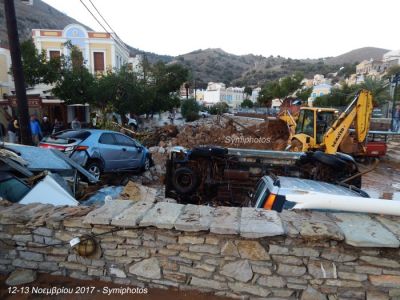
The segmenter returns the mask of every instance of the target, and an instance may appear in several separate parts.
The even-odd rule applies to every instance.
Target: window
[[[94,71],[97,72],[101,72],[105,71],[104,60],[104,53],[102,52],[95,52],[93,53],[94,63]]]
[[[59,50],[50,50],[49,52],[49,56],[50,60],[52,59],[56,59],[60,58],[61,53],[60,52]]]
[[[114,135],[110,133],[104,133],[100,136],[99,143],[103,144],[114,145],[116,144],[114,137]]]
[[[120,134],[115,134],[116,141],[118,145],[124,146],[135,147],[136,145],[133,140],[130,139],[130,138]]]

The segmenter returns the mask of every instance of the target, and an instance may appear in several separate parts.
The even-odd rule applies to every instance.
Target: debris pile
[[[270,119],[265,121],[259,120],[255,121],[250,119],[245,123],[250,123],[249,126],[244,125],[245,122],[238,123],[231,119],[218,121],[199,122],[185,125],[179,132],[176,138],[171,140],[172,144],[190,148],[200,145],[213,145],[225,147],[253,149],[274,150],[284,150],[287,144],[289,134],[286,123],[278,119]]]

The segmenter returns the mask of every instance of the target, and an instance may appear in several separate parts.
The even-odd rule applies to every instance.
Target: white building
[[[313,103],[316,98],[326,95],[331,93],[332,86],[329,84],[322,84],[314,86],[311,94],[309,98],[308,99],[308,104],[309,106],[313,106]]]
[[[128,61],[128,65],[129,69],[135,73],[140,74],[144,73],[143,72],[143,56],[139,54],[135,54],[137,55],[133,57],[129,57]]]
[[[220,102],[225,102],[231,107],[235,108],[239,106],[245,98],[244,93],[244,88],[238,87],[228,87],[227,89],[225,83],[218,83],[210,82],[207,87],[206,91],[204,93],[204,105],[209,106],[213,105]]]
[[[394,50],[389,52],[388,52],[383,55],[383,62],[388,63],[388,62],[397,61],[396,65],[397,64],[400,64],[400,50]]]
[[[258,97],[261,91],[261,88],[259,87],[254,89],[253,88],[252,93],[250,97],[250,100],[254,103],[256,103],[258,99]]]

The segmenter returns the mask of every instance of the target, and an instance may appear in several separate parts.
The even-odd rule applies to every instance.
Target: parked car
[[[121,133],[107,130],[85,129],[79,130],[68,130],[46,137],[40,142],[39,147],[57,149],[66,154],[77,163],[84,167],[98,179],[102,173],[114,172],[131,171],[148,170],[153,163],[150,153],[147,148],[142,145],[137,141]]]
[[[337,185],[330,183],[314,180],[291,177],[268,175],[262,177],[257,184],[255,191],[252,196],[251,206],[257,208],[263,208],[280,212],[284,209],[291,209],[296,203],[286,200],[286,195],[291,194],[301,194],[307,197],[307,192],[314,192],[323,193],[331,195],[345,196],[362,197],[369,198],[369,195],[365,192],[353,186],[343,185]]]
[[[210,116],[210,113],[208,111],[202,110],[203,111],[199,111],[199,113],[198,113],[200,117],[201,117],[205,118]]]

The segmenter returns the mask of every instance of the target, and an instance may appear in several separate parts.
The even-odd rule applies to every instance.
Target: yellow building
[[[118,39],[114,33],[100,32],[89,31],[82,26],[77,24],[71,24],[66,26],[63,30],[37,29],[32,29],[32,35],[36,48],[40,51],[45,50],[48,58],[56,57],[62,55],[69,56],[69,50],[65,44],[69,41],[81,50],[86,67],[93,73],[102,73],[108,70],[118,69],[123,65],[128,63],[129,56],[129,52],[125,44]]]
[[[12,91],[10,90],[13,89],[14,85],[12,77],[9,73],[11,65],[11,61],[10,52],[8,49],[4,48],[0,48],[0,99],[4,99],[4,94],[8,94]]]

